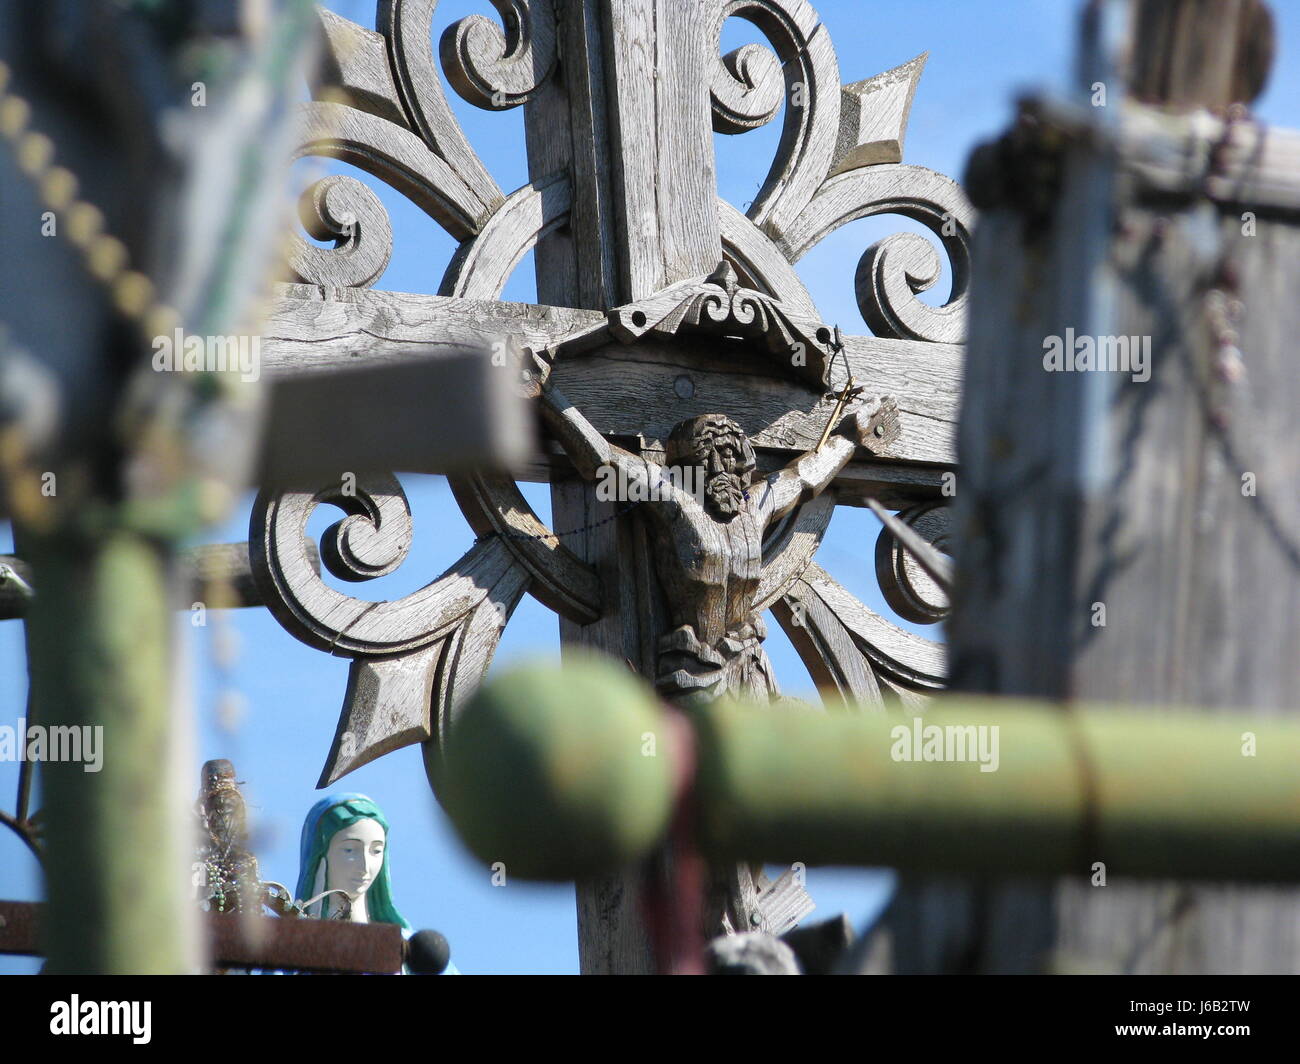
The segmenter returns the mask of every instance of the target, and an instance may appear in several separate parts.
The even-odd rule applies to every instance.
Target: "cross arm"
[[[767,478],[765,491],[758,504],[765,524],[783,516],[799,504],[815,498],[829,485],[852,458],[858,445],[873,453],[881,453],[897,442],[900,432],[897,404],[892,397],[871,400],[866,406],[850,411],[839,425],[827,424],[827,435],[819,444],[782,469]],[[851,394],[847,385],[842,398],[847,398]],[[831,435],[832,428],[840,430]],[[832,417],[838,414],[838,406]]]
[[[641,497],[675,500],[680,492],[657,466],[608,441],[551,382],[547,381],[537,389],[543,422],[563,448],[572,463],[585,480],[599,480],[603,470],[620,471],[630,487],[641,489]]]
[[[779,519],[799,504],[810,500],[820,494],[851,459],[855,449],[853,442],[843,436],[833,435],[821,449],[806,452],[790,464],[767,477],[758,501],[759,510],[764,524]]]

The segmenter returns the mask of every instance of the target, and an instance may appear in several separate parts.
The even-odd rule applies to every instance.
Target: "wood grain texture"
[[[476,199],[488,210],[494,210],[504,199],[500,188],[470,145],[449,107],[432,54],[432,18],[438,0],[377,0],[376,26],[386,37],[393,73],[411,123],[426,144],[457,176]]]
[[[758,448],[795,453],[816,444],[834,401],[772,371],[741,343],[701,345],[643,340],[633,347],[616,343],[558,363],[555,379],[604,434],[664,439],[670,426],[685,416],[715,408],[738,419]],[[448,357],[450,346],[499,337],[541,350],[558,338],[601,325],[605,316],[571,309],[376,292],[346,291],[330,301],[304,286],[284,286],[269,315],[263,347],[265,367],[273,374],[321,372],[360,362]],[[877,393],[898,396],[903,434],[888,458],[902,463],[953,464],[955,425],[961,384],[962,350],[948,345],[845,336],[847,363],[855,379]],[[831,389],[841,388],[847,377],[838,358],[831,363]],[[683,399],[674,386],[682,375],[691,378],[693,394]]]
[[[321,60],[321,77],[315,88],[316,97],[329,90],[336,100],[341,96],[351,106],[398,125],[411,128],[390,64],[387,42],[383,34],[368,30],[322,7],[316,7],[325,39]]]
[[[327,372],[351,365],[444,358],[451,350],[488,346],[497,340],[541,350],[559,338],[605,323],[605,314],[559,307],[355,289],[331,290],[324,299],[320,289],[305,285],[278,286],[279,297],[271,303],[263,331],[263,369],[274,375]]]
[[[455,22],[443,33],[439,47],[444,72],[449,82],[464,99],[480,107],[501,110],[527,103],[550,74],[556,62],[556,34],[554,13],[551,0],[494,0],[494,4],[505,23],[505,32],[485,16],[473,15]]]
[[[332,157],[347,162],[388,183],[439,223],[454,238],[461,241],[477,233],[492,212],[492,205],[484,202],[442,158],[432,152],[418,135],[405,128],[352,107],[333,102],[316,101],[302,105],[302,132],[297,157],[316,155]]]
[[[315,182],[300,198],[299,214],[306,231],[318,240],[334,240],[334,248],[317,247],[293,233],[288,258],[293,276],[302,282],[331,287],[370,287],[387,268],[392,249],[392,231],[387,212],[376,194],[360,181],[345,175],[336,175]]]
[[[746,67],[751,77],[760,78],[752,94],[765,104],[775,92],[774,81],[784,72],[786,109],[781,141],[765,182],[747,212],[749,218],[768,235],[778,240],[813,197],[828,174],[836,148],[841,103],[839,69],[831,39],[812,6],[804,0],[728,0],[720,6],[714,49],[723,19],[735,16],[751,22],[763,32],[776,52],[776,60],[758,64],[751,55]],[[714,101],[715,114],[726,115],[728,95],[734,99],[734,91],[726,91]],[[721,132],[737,132],[749,127],[723,119]],[[735,78],[725,69],[714,75],[714,80]]]
[[[1063,162],[1064,181],[1046,229],[1030,230],[1013,207],[987,212],[977,238],[975,303],[961,441],[962,481],[956,497],[960,593],[950,627],[955,684],[972,689],[1160,705],[1198,705],[1214,713],[1295,711],[1299,583],[1296,404],[1300,401],[1290,338],[1300,241],[1294,224],[1260,214],[1256,234],[1246,237],[1238,211],[1116,199],[1111,185],[1125,158],[1098,157],[1072,141]],[[1078,879],[1040,890],[1022,934],[1035,948],[1009,950],[962,925],[973,963],[981,969],[1196,973],[1295,972],[1300,970],[1300,898],[1294,890],[1124,885],[1124,868],[1095,848],[1081,858]],[[1149,338],[1149,379],[1123,372],[1044,372],[1045,337],[1064,336],[1067,326],[1080,335]],[[970,903],[974,927],[1004,896],[994,890]],[[1108,886],[1090,886],[1091,860],[1105,862]],[[949,932],[933,925],[935,951]]]
[[[543,181],[527,185],[513,193],[489,218],[476,238],[461,245],[449,264],[439,289],[439,295],[475,299],[497,299],[521,259],[539,240],[560,227],[569,219],[572,183],[565,175],[553,175]]]
[[[819,393],[769,368],[770,364],[739,343],[667,343],[644,339],[634,346],[608,345],[590,353],[561,361],[554,370],[557,383],[604,434],[665,440],[672,425],[686,417],[715,410],[737,419],[758,448],[795,454],[816,445],[834,406],[832,392],[846,380],[840,359],[833,361],[830,389]],[[846,355],[853,377],[875,394],[897,395],[903,434],[883,458],[903,462],[946,464],[954,462],[955,413],[959,395],[960,349],[930,344],[903,345],[865,338],[846,338]]]
[[[393,572],[405,559],[413,535],[409,506],[400,486],[394,478],[359,478],[351,495],[346,487],[259,494],[250,521],[250,557],[255,583],[275,618],[295,637],[323,651],[353,659],[337,731],[318,786],[329,785],[350,771],[402,746],[429,741],[436,743],[467,696],[484,675],[506,622],[532,577],[497,534],[481,537],[456,564],[423,588],[394,601],[376,602],[346,595],[327,585],[309,565],[313,552],[304,534],[312,512],[321,501],[337,505],[348,515],[325,532],[320,552],[332,575],[358,583]]]
[[[496,534],[533,581],[529,591],[542,603],[561,615],[580,623],[591,623],[600,617],[605,607],[604,594],[597,570],[581,560],[543,524],[525,500],[512,479],[501,475],[477,474],[451,480],[452,490],[468,523],[478,535]]]
[[[840,127],[830,176],[863,166],[902,162],[904,139],[912,101],[928,55],[924,53],[909,62],[865,80],[843,86],[840,113]]]
[[[947,685],[947,649],[945,645],[908,632],[870,610],[815,562],[803,572],[801,593],[806,601],[811,594],[820,599],[853,638],[859,649],[882,680],[891,681],[901,687],[918,691],[935,691]]]
[[[874,616],[811,562],[835,504],[909,506],[936,498],[954,462],[955,413],[961,389],[968,208],[955,185],[925,169],[897,165],[920,60],[842,89],[830,38],[807,0],[609,0],[492,0],[502,24],[474,15],[444,33],[439,53],[453,88],[479,107],[524,106],[530,183],[503,198],[450,113],[429,48],[434,0],[381,0],[375,34],[325,16],[335,95],[308,106],[307,153],[337,154],[392,184],[461,241],[435,297],[364,291],[386,262],[384,222],[367,193],[339,181],[312,192],[308,224],[335,249],[299,247],[298,284],[281,288],[265,335],[264,364],[277,380],[311,380],[357,366],[445,367],[463,345],[501,353],[507,373],[540,357],[587,427],[577,447],[562,417],[519,475],[551,481],[554,533],[537,519],[510,478],[475,474],[454,480],[455,494],[478,541],[442,578],[396,602],[376,604],[337,593],[305,569],[300,525],[319,501],[341,504],[347,517],[326,536],[326,565],[358,581],[400,565],[413,530],[399,487],[375,480],[356,498],[304,487],[258,503],[256,568],[282,623],[311,644],[354,659],[344,712],[322,781],[414,740],[436,763],[439,737],[487,666],[505,620],[526,590],[560,613],[566,655],[584,647],[612,655],[653,681],[669,629],[688,627],[709,647],[761,639],[761,612],[791,610],[792,594],[812,610],[802,652],[815,676],[875,705],[894,692],[913,702],[942,681],[942,653]],[[675,424],[705,413],[729,413],[750,437],[771,535],[685,507],[712,563],[734,576],[720,597],[666,562],[681,539],[593,493],[591,452],[662,461]],[[954,292],[946,307],[930,309],[915,298],[940,272],[932,247],[904,234],[869,250],[858,273],[859,302],[877,337],[845,337],[842,355],[791,263],[852,218],[893,211],[921,219],[938,233],[953,262]],[[651,965],[633,872],[577,887],[583,971],[647,971]],[[766,182],[746,216],[716,198],[712,128],[737,133],[771,120],[785,101],[784,133]],[[807,895],[735,867],[719,880],[735,930],[754,913],[783,928],[807,912]],[[872,397],[895,395],[885,438],[855,436],[880,409],[847,410],[842,432],[814,453],[849,375]],[[499,303],[506,281],[534,249],[539,306]],[[732,15],[753,22],[770,42],[718,56],[721,24]],[[777,692],[760,648],[744,683]]]
[[[778,243],[791,262],[797,261],[812,247],[840,226],[862,217],[895,212],[928,226],[949,253],[952,273],[952,292],[943,307],[931,307],[915,299],[915,292],[930,287],[940,275],[937,256],[927,242],[912,234],[896,234],[871,247],[858,274],[858,301],[866,320],[878,334],[950,343],[961,343],[965,334],[966,291],[969,277],[970,233],[975,214],[960,186],[954,180],[921,167],[885,164],[852,170],[828,179],[796,217],[782,231]]]

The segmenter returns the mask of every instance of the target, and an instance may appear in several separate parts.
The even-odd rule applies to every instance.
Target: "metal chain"
[[[11,90],[12,71],[8,65],[0,61],[0,138],[9,144],[21,172],[29,179],[43,205],[66,216],[66,223],[54,230],[81,253],[81,262],[87,273],[106,290],[115,309],[139,327],[146,338],[171,334],[181,321],[175,310],[157,301],[153,282],[144,274],[130,267],[129,251],[123,242],[106,231],[103,211],[77,195],[80,182],[69,169],[55,164],[55,146],[50,137],[29,127],[32,108],[25,98]]]
[[[576,535],[605,525],[615,520],[629,512],[636,507],[642,505],[645,500],[639,500],[627,504],[608,517],[562,532],[549,532],[545,534],[533,534],[517,532],[507,530],[500,533],[505,538],[535,540],[560,539]]]

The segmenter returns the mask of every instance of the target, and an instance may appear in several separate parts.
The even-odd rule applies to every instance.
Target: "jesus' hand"
[[[868,400],[862,405],[846,414],[841,424],[841,431],[856,443],[875,454],[882,454],[897,441],[902,433],[896,402],[892,395]]]

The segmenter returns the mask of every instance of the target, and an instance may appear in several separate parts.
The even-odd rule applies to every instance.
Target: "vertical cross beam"
[[[567,166],[572,174],[573,206],[568,233],[550,234],[538,243],[538,301],[601,310],[651,295],[675,281],[708,274],[721,260],[709,95],[709,28],[697,6],[674,0],[557,0],[562,76],[551,81],[525,111],[531,177],[535,182]]]
[[[708,77],[711,30],[701,6],[674,0],[556,0],[562,70],[525,110],[530,176],[535,181],[566,167],[571,171],[573,207],[568,228],[542,237],[536,248],[537,290],[540,303],[602,310],[645,297],[677,281],[708,274],[721,259]],[[644,675],[652,677],[654,638],[654,576],[644,562],[646,545],[632,543],[640,530],[610,519],[617,504],[596,500],[593,485],[576,480],[552,484],[552,526],[566,535],[565,544],[600,570],[611,606],[605,618],[585,627],[560,619],[565,648],[591,648],[632,664]],[[651,971],[651,959],[631,874],[577,885],[580,956],[583,973]]]

